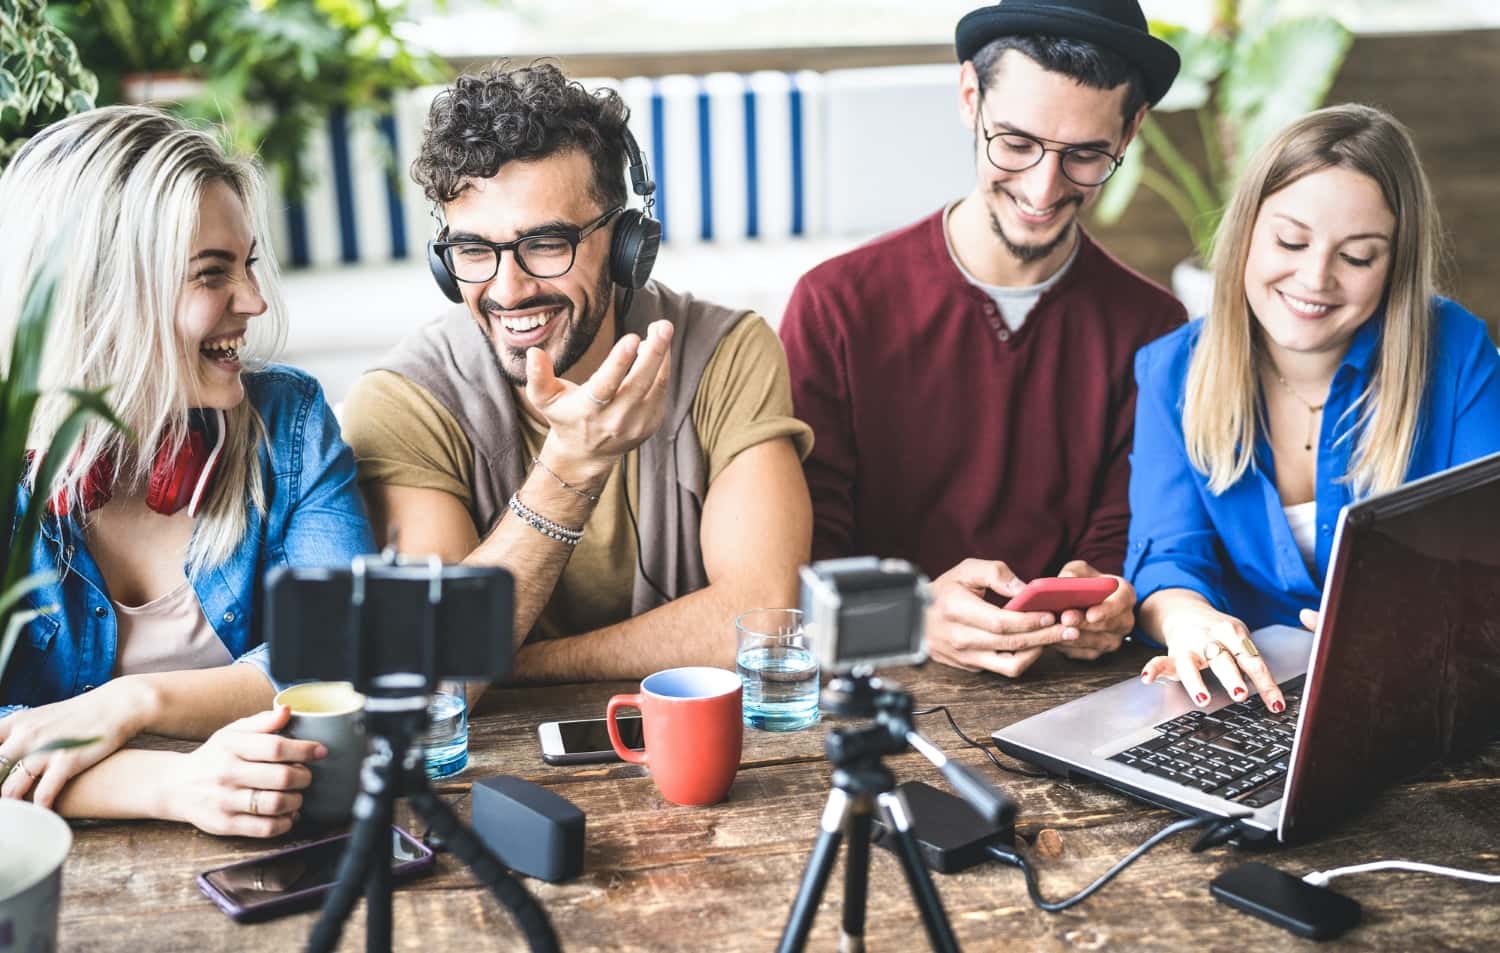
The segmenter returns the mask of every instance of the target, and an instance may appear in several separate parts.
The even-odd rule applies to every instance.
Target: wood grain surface
[[[501,773],[527,777],[574,801],[587,815],[586,872],[567,885],[525,881],[546,907],[567,951],[768,951],[775,948],[817,831],[830,775],[821,748],[829,723],[790,735],[747,730],[741,769],[727,802],[704,809],[664,803],[643,769],[625,764],[550,768],[541,761],[534,728],[539,721],[600,715],[609,696],[635,686],[615,683],[500,689],[487,696],[472,720],[470,767],[440,790],[466,818],[471,781]],[[1166,842],[1090,900],[1056,916],[1032,907],[1019,872],[993,864],[935,880],[964,950],[1265,950],[1305,942],[1222,906],[1208,896],[1210,878],[1251,858],[1297,873],[1386,858],[1407,858],[1500,872],[1500,744],[1477,756],[1430,771],[1351,809],[1348,822],[1310,845],[1254,851],[1227,846],[1192,855],[1190,832]],[[269,851],[269,843],[212,837],[178,824],[80,823],[64,875],[61,944],[67,951],[282,951],[302,948],[315,914],[298,914],[257,925],[235,925],[197,891],[193,878],[202,871]],[[918,718],[922,731],[949,754],[979,770],[1020,804],[1018,828],[1048,898],[1070,895],[1174,817],[1090,783],[1004,774],[957,738],[939,713]],[[1384,874],[1337,880],[1335,886],[1364,904],[1365,924],[1326,948],[1357,950],[1495,950],[1500,934],[1496,887],[1419,875]],[[987,742],[989,731],[1137,672],[1146,652],[1129,648],[1097,665],[1050,658],[1018,683],[931,665],[888,673],[915,694],[919,707],[947,705],[967,734]],[[433,875],[399,887],[394,898],[395,949],[468,952],[524,949],[514,925],[454,858],[441,854]],[[872,853],[867,948],[910,953],[928,946],[895,858],[877,848]],[[843,865],[839,863],[826,891],[807,949],[834,950],[837,944]],[[937,771],[913,753],[888,760],[898,779],[943,784]],[[342,950],[364,949],[362,902],[345,932]],[[418,826],[403,804],[397,814],[405,826]]]

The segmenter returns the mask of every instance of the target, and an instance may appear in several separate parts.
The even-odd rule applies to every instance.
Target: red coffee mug
[[[614,751],[625,761],[647,765],[663,798],[682,805],[708,805],[723,800],[731,787],[739,765],[743,734],[740,679],[735,672],[709,667],[687,667],[660,671],[642,681],[640,694],[612,696],[607,706],[607,728]],[[635,751],[623,745],[616,719],[617,710],[628,707],[641,711],[645,751]]]

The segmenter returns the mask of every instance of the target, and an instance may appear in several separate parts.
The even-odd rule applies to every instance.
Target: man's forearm
[[[603,680],[634,680],[667,668],[697,665],[733,668],[735,656],[735,617],[749,609],[793,605],[796,593],[796,576],[794,567],[779,574],[771,574],[754,589],[718,582],[643,614],[608,627],[572,637],[545,640],[526,645],[517,652],[515,677],[521,680],[559,682]]]

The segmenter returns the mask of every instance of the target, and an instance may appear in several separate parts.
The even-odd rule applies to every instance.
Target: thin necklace
[[[1273,370],[1273,375],[1284,389],[1309,411],[1308,426],[1304,449],[1311,452],[1314,447],[1314,438],[1316,434],[1315,424],[1317,417],[1325,407],[1326,401],[1315,405],[1306,400],[1295,390],[1291,386],[1279,372]]]

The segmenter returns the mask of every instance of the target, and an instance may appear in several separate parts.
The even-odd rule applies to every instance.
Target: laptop
[[[1210,674],[1204,680],[1214,690],[1210,704],[1198,709],[1179,684],[1164,680],[1150,686],[1132,678],[992,733],[1002,751],[1060,775],[1088,778],[1181,814],[1237,817],[1242,839],[1300,843],[1327,831],[1380,788],[1447,758],[1473,752],[1500,734],[1500,453],[1347,506],[1341,511],[1316,633],[1278,625],[1253,632],[1258,649],[1286,695],[1287,711],[1273,715],[1256,697],[1235,703]]]

